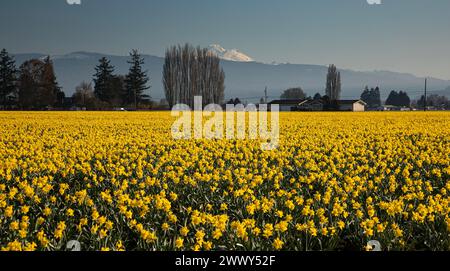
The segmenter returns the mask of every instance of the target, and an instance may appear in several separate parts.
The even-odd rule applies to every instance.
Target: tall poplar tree
[[[341,76],[337,69],[335,65],[330,65],[328,69],[327,79],[326,86],[326,94],[330,99],[331,101],[335,101],[340,99],[341,91]]]
[[[178,103],[188,104],[191,108],[194,106],[194,96],[202,96],[204,105],[213,103],[218,104],[223,104],[225,85],[224,86],[225,74],[220,64],[220,58],[205,48],[195,48],[189,44],[184,45],[174,46],[167,49],[163,71],[163,83],[167,101],[171,107]]]

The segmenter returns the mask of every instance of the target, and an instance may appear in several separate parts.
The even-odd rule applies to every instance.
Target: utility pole
[[[265,99],[264,97],[265,100],[266,105],[268,101],[268,96],[267,85],[265,88],[265,97],[264,95]]]
[[[425,86],[424,101],[424,111],[427,111],[427,78],[425,78]]]

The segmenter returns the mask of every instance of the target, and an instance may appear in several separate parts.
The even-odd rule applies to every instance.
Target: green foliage
[[[407,93],[402,91],[398,92],[392,90],[385,104],[387,105],[398,106],[406,107],[410,107],[411,103],[411,101]]]
[[[93,79],[95,84],[94,91],[95,97],[101,101],[108,102],[111,100],[112,96],[110,92],[111,84],[114,77],[113,72],[114,74],[114,66],[112,66],[109,60],[105,56],[99,60],[99,65],[95,68],[96,72]]]
[[[380,91],[379,87],[369,89],[367,85],[365,88],[365,89],[361,95],[361,100],[365,102],[369,108],[376,108],[381,106],[381,98]]]
[[[134,104],[136,108],[138,104],[145,98],[144,91],[151,87],[146,84],[150,81],[146,71],[142,71],[142,65],[144,64],[144,60],[138,52],[137,50],[133,50],[130,54],[131,59],[128,63],[131,65],[129,72],[125,79],[125,87],[126,91],[124,99],[126,104]]]
[[[17,90],[17,71],[14,60],[8,53],[5,48],[0,53],[0,106],[4,106],[8,105],[8,101],[11,96],[16,94]]]
[[[284,91],[280,98],[283,99],[304,99],[306,98],[306,94],[305,93],[301,87],[297,87],[299,88],[291,88]]]
[[[322,95],[320,93],[316,93],[313,98],[313,100],[321,100],[322,99]]]

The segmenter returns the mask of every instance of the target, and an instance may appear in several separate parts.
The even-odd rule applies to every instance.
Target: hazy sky
[[[63,54],[75,51],[88,51],[124,55],[132,48],[137,48],[144,53],[162,56],[166,47],[173,44],[188,42],[204,46],[217,42],[226,48],[237,48],[260,62],[284,62],[308,64],[336,64],[340,67],[361,70],[388,70],[413,73],[420,76],[433,76],[450,80],[450,0],[382,0],[382,5],[369,5],[366,0],[82,0],[82,5],[68,5],[66,0],[0,0],[0,47],[5,47],[12,53],[36,52],[51,54]]]

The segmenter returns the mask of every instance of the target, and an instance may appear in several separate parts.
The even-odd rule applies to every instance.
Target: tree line
[[[77,87],[71,99],[66,99],[65,94],[59,86],[56,77],[52,60],[49,56],[43,59],[32,59],[25,61],[17,70],[15,60],[4,48],[0,53],[0,109],[40,110],[51,109],[66,109],[73,106],[84,107],[88,109],[109,109],[117,107],[127,107],[136,109],[140,107],[145,107],[151,105],[151,97],[143,92],[151,87],[148,84],[150,80],[148,74],[143,69],[144,60],[137,50],[132,50],[129,61],[130,67],[127,75],[114,75],[115,68],[106,57],[101,58],[93,76],[94,88],[91,83],[83,82]]]
[[[341,73],[334,64],[328,66],[328,71],[326,77],[325,94],[323,97],[320,93],[316,93],[313,98],[307,95],[304,90],[300,87],[289,88],[283,92],[280,98],[285,100],[292,99],[307,99],[312,100],[310,99],[318,100],[323,99],[331,101],[337,101],[340,99],[342,90]]]
[[[115,74],[115,68],[106,57],[100,59],[93,76],[93,85],[89,82],[83,82],[75,88],[75,93],[68,100],[58,84],[51,59],[47,56],[44,60],[38,59],[32,59],[25,62],[17,70],[14,58],[3,48],[0,57],[0,108],[7,109],[39,110],[55,108],[62,109],[74,106],[89,109],[108,109],[120,107],[133,108],[150,108],[152,104],[151,97],[144,92],[150,88],[148,72],[143,70],[144,60],[136,49],[130,53],[130,67],[127,75],[121,75]],[[163,70],[163,81],[166,99],[170,107],[178,103],[182,103],[193,106],[194,96],[202,96],[204,105],[212,103],[222,104],[224,99],[225,81],[225,74],[220,65],[220,59],[206,48],[194,47],[188,44],[167,48]]]
[[[129,69],[128,74],[124,75],[115,74],[115,68],[106,57],[100,59],[93,75],[93,84],[89,82],[83,82],[77,86],[73,95],[68,100],[57,81],[52,60],[49,56],[41,59],[31,59],[24,62],[17,69],[15,60],[4,48],[0,53],[0,109],[21,109],[25,110],[66,109],[74,106],[91,110],[100,109],[108,109],[120,107],[137,109],[142,108],[150,108],[155,105],[145,91],[151,88],[148,72],[143,70],[144,59],[137,50],[130,51]],[[225,74],[220,64],[220,58],[212,53],[207,49],[186,44],[169,47],[166,51],[163,72],[163,82],[166,101],[169,107],[173,107],[176,103],[183,103],[193,107],[194,96],[203,96],[203,105],[213,103],[222,104],[224,100],[225,80]],[[281,96],[282,99],[311,99],[324,101],[329,109],[336,107],[341,96],[342,87],[341,74],[335,65],[330,65],[326,76],[325,95],[317,93],[313,97],[308,97],[301,87],[287,89]],[[426,99],[423,95],[418,101],[412,101],[406,92],[392,90],[384,105],[421,108],[430,107],[441,109],[450,109],[450,102],[445,96],[431,95]],[[376,109],[382,106],[381,96],[379,87],[370,88],[366,86],[361,95],[360,99],[366,103],[369,109]],[[237,98],[227,103],[236,104],[242,102]],[[262,98],[261,103],[266,99]]]
[[[413,106],[417,108],[433,108],[446,110],[450,110],[450,100],[445,96],[440,95],[436,94],[432,94],[432,95],[427,96],[427,99],[423,94],[420,99],[416,101],[413,101]]]
[[[325,95],[323,96],[319,93],[315,93],[314,97],[308,96],[304,90],[300,87],[290,88],[284,91],[280,97],[282,99],[297,99],[320,100],[323,102],[326,109],[332,110],[338,107],[337,102],[340,98],[342,89],[341,75],[336,66],[332,64],[329,66],[326,78]],[[398,91],[392,90],[389,95],[384,104],[388,106],[405,107],[413,107],[419,109],[427,107],[432,107],[438,109],[450,109],[450,100],[446,97],[435,94],[427,96],[427,100],[423,94],[420,99],[416,101],[411,100],[407,92],[403,91]],[[383,104],[381,98],[380,88],[378,86],[374,88],[370,88],[366,86],[361,94],[360,99],[366,103],[368,109],[379,109]],[[262,102],[265,99],[261,99]]]
[[[100,107],[106,107],[110,106],[117,107],[125,107],[137,109],[141,107],[149,106],[151,102],[151,97],[143,92],[151,87],[148,84],[150,80],[147,71],[143,71],[144,60],[137,50],[133,50],[130,54],[130,61],[127,62],[130,66],[129,71],[127,75],[115,75],[115,68],[105,56],[99,60],[99,64],[95,67],[94,82],[94,89],[85,82],[78,87],[75,93],[76,104],[80,105],[88,97],[87,103],[93,103],[92,98],[96,99],[100,103]],[[84,108],[90,105],[85,103]]]
[[[423,94],[419,100],[412,100],[405,91],[398,91],[392,90],[384,103],[384,105],[400,107],[411,107],[421,109],[426,107],[430,108],[450,110],[450,100],[445,96],[434,94],[428,96],[426,100]],[[284,91],[280,97],[281,99],[288,100],[299,99],[316,100],[320,100],[323,102],[328,103],[329,107],[333,105],[333,101],[327,95],[323,96],[319,93],[317,93],[312,97],[307,95],[307,93],[300,87],[293,88],[290,88]],[[359,99],[363,101],[367,104],[367,109],[378,110],[382,105],[381,92],[379,86],[370,88],[366,85]]]
[[[0,107],[6,109],[18,106],[25,109],[43,109],[51,107],[60,106],[64,103],[65,96],[57,82],[52,62],[49,56],[44,59],[33,59],[25,61],[18,70],[14,60],[4,48],[0,53]]]

